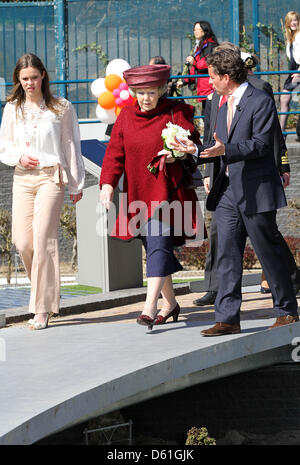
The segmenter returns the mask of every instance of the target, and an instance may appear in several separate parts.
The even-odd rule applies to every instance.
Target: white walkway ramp
[[[59,325],[54,322],[45,331],[32,331],[24,327],[5,328],[0,330],[0,444],[31,444],[47,436],[90,418],[160,395],[200,383],[291,359],[293,338],[300,336],[300,323],[271,330],[267,329],[275,319],[242,321],[243,331],[240,335],[205,338],[199,335],[200,330],[211,325],[206,322],[179,322],[157,327],[150,333],[145,328],[134,323],[97,323]]]

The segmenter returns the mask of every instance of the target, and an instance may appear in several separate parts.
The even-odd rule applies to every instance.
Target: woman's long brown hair
[[[291,44],[293,43],[295,36],[300,30],[300,15],[298,12],[294,11],[290,11],[286,14],[285,21],[285,36],[288,43]],[[298,21],[298,27],[296,31],[292,31],[290,28],[290,24],[291,22],[295,17]]]
[[[14,85],[11,93],[6,100],[9,102],[16,102],[16,110],[21,109],[22,111],[22,104],[25,102],[26,96],[19,79],[20,70],[30,67],[37,69],[40,73],[45,75],[42,81],[42,88],[41,88],[46,107],[55,113],[59,113],[59,107],[62,105],[59,99],[53,96],[50,90],[50,86],[49,77],[46,69],[41,60],[35,55],[31,53],[27,53],[20,57],[17,62],[13,74],[13,79]]]

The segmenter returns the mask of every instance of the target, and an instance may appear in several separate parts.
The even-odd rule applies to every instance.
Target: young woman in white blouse
[[[84,181],[84,166],[80,148],[80,135],[76,113],[71,103],[63,98],[51,95],[48,74],[40,59],[32,54],[25,54],[18,60],[13,75],[14,87],[4,109],[1,128],[0,151],[0,160],[7,165],[16,166],[14,174],[12,216],[12,239],[22,258],[26,271],[31,282],[31,293],[29,307],[29,312],[34,313],[34,318],[28,322],[31,329],[42,329],[48,326],[49,314],[59,312],[60,292],[60,283],[58,241],[59,218],[64,197],[65,184],[68,183],[70,198],[74,204],[81,199]]]
[[[289,70],[300,70],[300,14],[295,11],[291,11],[286,14],[285,21],[286,52],[289,62]],[[290,73],[285,81],[283,88],[283,92],[287,91],[289,92],[294,90],[299,85],[300,77],[300,73]],[[281,112],[288,112],[292,94],[282,94],[280,98]],[[286,114],[280,116],[280,123],[282,131],[285,131],[288,115]]]

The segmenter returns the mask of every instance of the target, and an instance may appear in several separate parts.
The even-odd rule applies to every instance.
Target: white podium
[[[142,250],[142,242],[138,238],[131,241],[124,241],[110,237],[107,233],[107,218],[104,207],[99,203],[99,196],[100,190],[98,185],[94,185],[84,189],[83,198],[76,205],[77,236],[78,258],[78,274],[77,279],[79,284],[98,287],[101,287],[104,292],[129,288],[142,287],[143,283]],[[84,156],[85,168],[99,180],[103,155],[100,163],[95,164],[93,158],[95,159],[95,151],[99,145],[94,143],[86,148],[86,144],[82,146],[82,152]],[[119,188],[115,189],[114,203],[118,212],[118,204]],[[90,149],[93,153],[93,157],[88,154]],[[84,142],[93,142],[91,141],[81,141]]]

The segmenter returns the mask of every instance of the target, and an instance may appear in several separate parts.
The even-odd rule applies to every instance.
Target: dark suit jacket
[[[210,145],[213,139],[213,134],[215,130],[217,115],[219,107],[220,96],[215,92],[214,92],[211,100],[207,100],[205,109],[204,128],[204,138],[203,142],[204,146]],[[274,155],[277,168],[280,174],[290,172],[289,164],[287,158],[287,150],[284,138],[281,129],[278,118],[275,121],[274,144]],[[272,87],[269,83],[253,75],[248,75],[248,80],[253,87],[263,90],[266,92],[274,99]],[[220,161],[218,160],[213,163],[207,163],[204,172],[204,177],[210,177],[210,183],[212,184],[218,173],[220,168]]]
[[[274,150],[275,162],[277,167],[280,174],[290,172],[290,168],[288,162],[286,159],[287,149],[278,118],[277,118],[275,122],[274,145]],[[268,82],[261,79],[254,75],[248,75],[247,79],[253,87],[263,90],[269,94],[274,101],[273,88]]]
[[[264,91],[258,90],[249,84],[240,101],[239,106],[235,112],[229,134],[227,134],[227,104],[223,105],[218,111],[216,127],[217,136],[225,143],[225,155],[221,157],[219,172],[207,197],[207,210],[215,211],[224,181],[226,165],[228,165],[230,183],[237,206],[248,215],[275,210],[286,205],[286,200],[280,177],[274,161],[274,130],[277,114],[273,99],[268,96]]]

